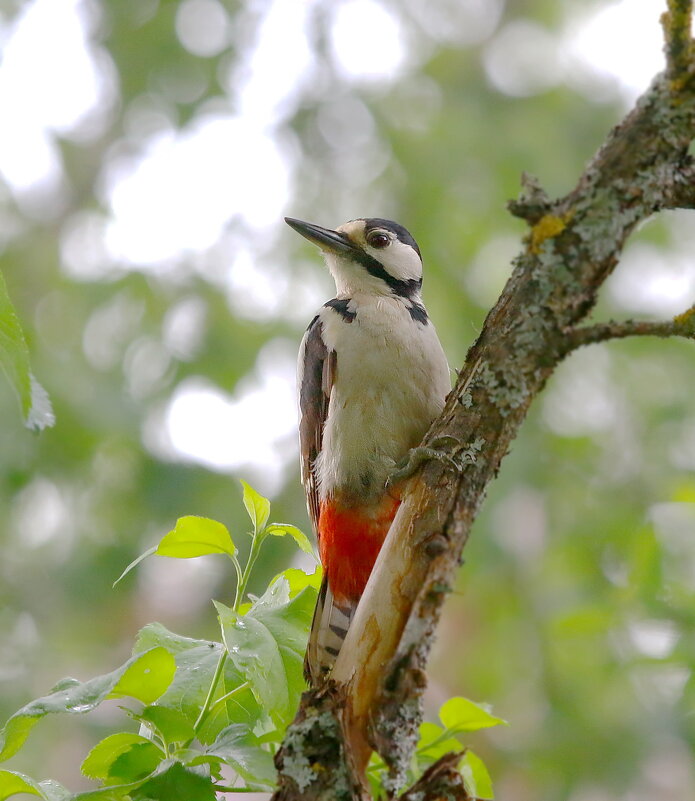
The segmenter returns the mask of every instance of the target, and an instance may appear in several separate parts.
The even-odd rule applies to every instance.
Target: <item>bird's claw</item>
[[[435,460],[458,473],[462,472],[464,464],[456,460],[453,456],[437,448],[453,442],[460,449],[461,443],[457,438],[450,435],[444,435],[434,439],[429,446],[420,446],[409,450],[408,454],[397,466],[387,479],[386,486],[391,487],[411,477],[421,465],[428,461]]]

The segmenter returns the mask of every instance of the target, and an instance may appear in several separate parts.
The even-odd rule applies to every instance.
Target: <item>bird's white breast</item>
[[[409,450],[418,445],[430,424],[441,410],[450,387],[449,369],[433,325],[414,321],[402,299],[371,295],[353,296],[349,307],[358,313],[351,323],[331,308],[324,308],[320,314],[326,346],[337,353],[336,374],[324,431],[322,448],[316,463],[321,497],[325,497],[338,490],[360,502],[381,494],[388,475]]]

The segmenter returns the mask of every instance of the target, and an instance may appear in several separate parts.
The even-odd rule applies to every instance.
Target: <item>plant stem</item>
[[[237,578],[235,594],[234,608],[236,608],[240,596],[239,594],[239,590],[242,583],[243,573],[238,559],[235,553],[231,558],[233,562],[235,569]]]
[[[237,583],[234,603],[232,608],[237,613],[241,605],[252,569],[259,554],[261,545],[264,538],[261,533],[253,536],[251,547],[243,573]]]
[[[253,567],[259,554],[261,545],[264,538],[261,532],[253,535],[250,551],[242,573],[238,559],[234,555],[232,559],[237,573],[237,583],[234,602],[232,607],[234,612],[238,613],[240,608]],[[194,727],[197,733],[199,728],[215,705],[246,686],[248,686],[248,682],[246,682],[225,695],[213,703],[213,698],[224,669],[228,654],[225,647],[221,654],[204,703]]]
[[[447,740],[455,737],[463,732],[448,728],[442,732],[439,736],[422,748],[417,748],[415,752],[417,754],[425,754],[434,747]]]
[[[211,704],[210,708],[210,712],[214,709],[220,704],[224,702],[237,693],[249,687],[250,682],[246,681],[241,684],[229,692],[217,699]]]
[[[194,729],[197,733],[200,727],[209,713],[212,705],[212,700],[224,668],[225,663],[228,655],[225,647],[223,647],[205,701],[198,717],[194,725]]]
[[[255,789],[247,787],[234,787],[226,785],[214,784],[213,785],[215,792],[234,793],[248,793],[257,792]]]

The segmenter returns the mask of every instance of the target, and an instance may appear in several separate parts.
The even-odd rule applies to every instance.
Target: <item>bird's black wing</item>
[[[307,329],[300,348],[298,373],[300,418],[299,428],[300,434],[300,454],[302,479],[305,489],[309,514],[315,531],[318,536],[319,506],[319,491],[316,470],[316,460],[322,448],[323,431],[327,415],[331,392],[335,378],[337,363],[336,352],[327,348],[323,338],[323,325],[318,314]]]

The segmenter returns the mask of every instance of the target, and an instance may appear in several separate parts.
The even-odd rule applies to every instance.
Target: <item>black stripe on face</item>
[[[420,291],[422,284],[422,278],[418,279],[413,279],[401,280],[394,277],[384,268],[382,264],[364,251],[358,251],[350,256],[365,268],[369,274],[384,281],[389,287],[393,293],[402,297],[409,298]]]
[[[369,274],[382,280],[389,286],[393,293],[402,297],[409,298],[420,291],[422,284],[422,278],[402,280],[396,278],[389,273],[378,260],[361,250],[360,250],[350,256],[363,266]],[[422,261],[421,253],[416,241],[405,227],[391,220],[380,218],[367,218],[363,220],[365,225],[364,232],[366,236],[373,229],[383,229],[392,232],[400,242],[414,249]]]
[[[348,307],[351,299],[333,299],[325,303],[323,307],[329,307],[333,309],[348,323],[352,323],[358,314],[355,311],[351,311]]]

